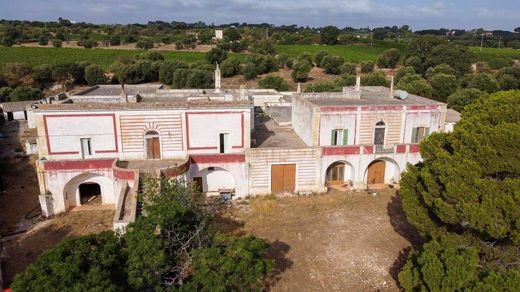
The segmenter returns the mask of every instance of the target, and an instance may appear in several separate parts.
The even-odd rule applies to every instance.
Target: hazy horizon
[[[447,28],[467,29],[482,28],[489,30],[512,30],[520,25],[520,5],[512,0],[501,1],[499,5],[480,0],[443,1],[379,0],[352,0],[348,1],[336,0],[322,1],[298,0],[281,1],[269,0],[262,1],[238,0],[216,2],[209,0],[177,1],[153,0],[96,0],[74,3],[64,0],[54,0],[40,1],[32,0],[13,2],[15,1],[0,0],[0,19],[39,21],[56,21],[59,16],[79,22],[87,22],[99,24],[114,24],[145,23],[159,20],[168,22],[175,21],[193,22],[202,21],[208,24],[247,23],[268,23],[278,25],[292,25],[316,27],[332,25],[342,28],[348,26],[357,28],[362,27],[372,27],[410,25],[413,30]]]

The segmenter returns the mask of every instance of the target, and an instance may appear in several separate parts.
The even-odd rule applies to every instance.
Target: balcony
[[[386,146],[385,148],[385,145],[374,145],[376,155],[377,154],[387,154],[394,153],[394,146]]]

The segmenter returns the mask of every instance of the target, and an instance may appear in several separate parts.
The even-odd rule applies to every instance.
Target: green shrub
[[[227,57],[227,52],[221,49],[217,48],[212,48],[211,50],[206,53],[206,60],[211,64],[222,63]]]
[[[62,46],[62,40],[58,39],[54,39],[52,42],[53,47],[57,48],[61,48]]]
[[[175,60],[167,60],[163,62],[162,61],[159,67],[159,81],[165,84],[172,84],[175,71],[179,69],[184,69],[189,68],[187,64],[181,61]]]
[[[104,70],[99,65],[95,64],[91,64],[85,68],[85,81],[86,79],[88,85],[91,86],[99,84],[103,84],[107,82],[107,78],[106,78]]]
[[[294,65],[293,66],[293,71],[291,72],[291,76],[294,82],[304,82],[307,80],[308,76],[309,73],[312,68],[312,66],[308,61],[304,60],[300,61]]]
[[[386,80],[386,75],[382,72],[375,72],[361,76],[361,84],[364,86],[388,86],[389,83],[387,79]]]
[[[496,79],[495,78],[495,77],[490,74],[486,73],[478,73],[480,74],[475,74],[471,80],[468,85],[468,88],[475,88],[488,93],[492,93],[496,92],[500,89],[500,85]]]
[[[401,55],[400,51],[394,48],[392,48],[385,51],[381,54],[379,55],[377,59],[377,63],[378,67],[383,68],[395,68],[398,63],[400,59]]]
[[[374,71],[374,66],[375,68],[374,62],[370,61],[366,61],[361,63],[361,72],[364,73],[370,73]]]
[[[257,71],[256,67],[254,63],[248,63],[243,66],[242,70],[241,70],[243,75],[246,80],[251,80],[256,78],[257,76]]]
[[[343,58],[339,56],[328,55],[323,57],[321,63],[321,68],[323,68],[327,74],[331,74],[338,75],[341,73],[341,66],[344,62]]]
[[[449,96],[453,93],[458,89],[458,81],[455,75],[449,75],[442,73],[440,73],[432,77],[431,81],[431,85],[433,89],[433,93],[432,98],[438,101],[446,102]]]
[[[148,38],[140,38],[136,43],[136,48],[146,50],[152,49],[154,46],[154,41]]]
[[[464,89],[460,89],[451,94],[447,99],[448,107],[453,109],[461,113],[467,105],[473,102],[478,99],[486,93],[474,88],[466,88]]]
[[[323,81],[319,82],[315,82],[310,84],[305,88],[305,92],[331,92],[338,91],[338,88],[334,82],[328,81]]]
[[[235,58],[228,58],[221,63],[220,68],[222,77],[231,77],[236,75],[240,73],[240,64],[241,66],[240,60],[239,60]]]
[[[431,98],[433,93],[433,89],[431,85],[424,79],[420,75],[414,74],[408,74],[401,78],[400,81],[395,85],[399,89],[404,90],[412,94],[413,94],[429,98]]]
[[[357,64],[349,62],[345,62],[347,63],[342,64],[340,68],[341,73],[344,74],[350,74],[355,75],[357,72]]]
[[[319,67],[321,67],[321,63],[324,57],[328,56],[330,54],[326,51],[321,51],[317,52],[314,58],[314,60],[315,64]]]
[[[267,76],[263,78],[258,82],[260,88],[269,89],[275,89],[279,91],[285,91],[289,90],[289,85],[286,80],[281,77],[275,76]]]
[[[24,86],[19,86],[12,91],[9,96],[9,101],[22,101],[35,100],[43,98],[43,94],[41,90],[40,89]]]
[[[109,42],[111,46],[119,46],[121,43],[121,37],[118,35],[114,35],[110,36]]]

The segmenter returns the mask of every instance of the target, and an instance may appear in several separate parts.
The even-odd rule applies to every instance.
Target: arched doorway
[[[381,160],[376,160],[371,163],[368,167],[367,176],[367,184],[384,184],[385,182],[385,173],[386,165],[385,161]]]
[[[364,180],[367,185],[382,184],[386,184],[397,183],[400,178],[400,167],[397,162],[390,158],[386,157],[380,157],[369,164],[366,169],[365,174],[365,180]]]
[[[235,179],[231,173],[225,169],[218,167],[209,167],[200,171],[193,177],[192,181],[197,184],[197,188],[201,191],[205,193],[214,194],[218,194],[224,192],[233,192],[236,186]]]
[[[80,206],[84,204],[116,204],[116,197],[114,193],[114,181],[106,176],[94,173],[84,173],[78,175],[70,180],[64,187],[63,192],[64,207],[66,211],[71,207]]]
[[[78,188],[79,193],[80,203],[82,205],[101,205],[102,203],[101,192],[101,186],[97,183],[92,182],[88,182],[86,183],[80,184]]]
[[[146,158],[149,159],[159,159],[161,158],[160,143],[160,136],[158,132],[154,130],[150,130],[145,133],[146,154]]]
[[[375,126],[374,133],[374,145],[384,145],[385,139],[386,124],[381,120],[382,121],[377,122]]]
[[[353,167],[348,162],[338,161],[331,164],[327,169],[325,176],[325,186],[342,186],[346,184],[353,183],[352,174],[353,176]]]

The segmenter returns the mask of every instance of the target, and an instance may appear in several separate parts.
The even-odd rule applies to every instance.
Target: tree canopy
[[[473,289],[516,290],[520,284],[520,265],[517,260],[520,243],[519,205],[520,173],[520,144],[516,143],[520,138],[520,91],[504,91],[489,96],[485,95],[468,105],[462,113],[462,119],[451,133],[434,133],[421,144],[422,162],[414,166],[410,165],[402,177],[401,197],[408,220],[429,243],[412,254],[399,276],[402,286],[409,291],[426,288],[432,290],[455,290],[461,287]]]

